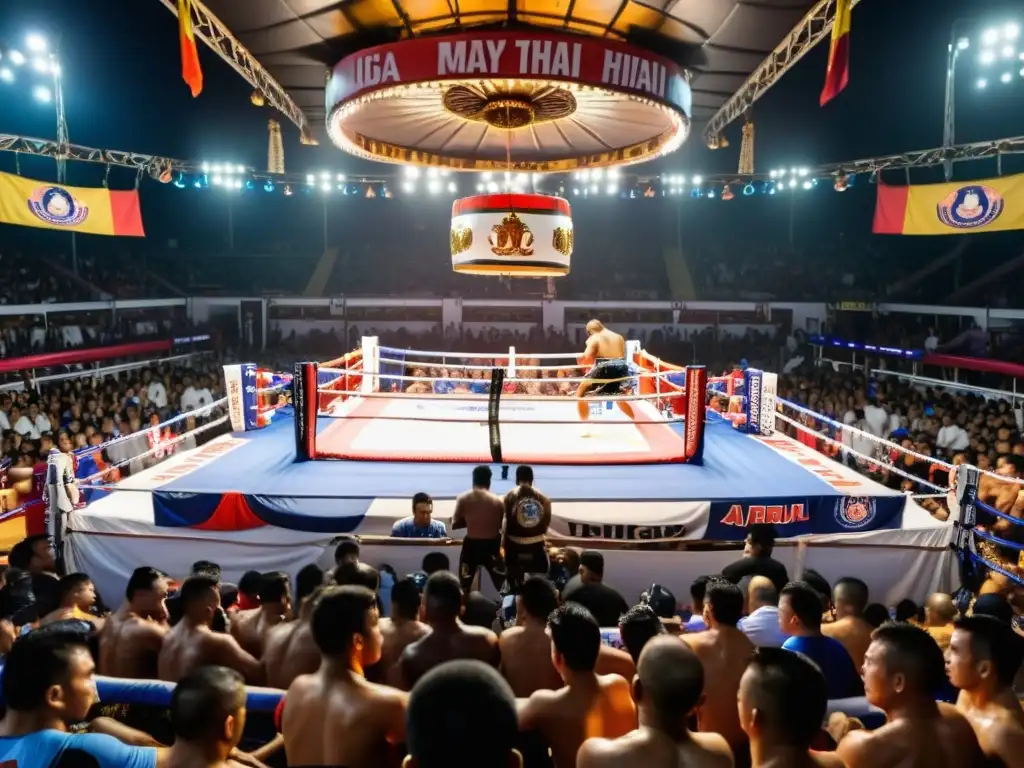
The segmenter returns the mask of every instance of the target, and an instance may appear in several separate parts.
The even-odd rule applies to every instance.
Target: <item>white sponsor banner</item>
[[[156,490],[173,481],[181,478],[235,449],[246,444],[248,440],[227,435],[222,435],[200,447],[190,451],[176,453],[156,466],[137,474],[131,476],[116,485],[116,489]]]
[[[797,464],[829,485],[839,493],[850,496],[897,496],[902,495],[900,491],[888,488],[856,472],[843,464],[825,456],[795,440],[778,433],[771,436],[751,436],[791,462]]]
[[[242,379],[242,366],[237,364],[224,366],[226,393],[228,400],[228,410],[232,431],[240,432],[245,430],[245,410],[244,385]]]

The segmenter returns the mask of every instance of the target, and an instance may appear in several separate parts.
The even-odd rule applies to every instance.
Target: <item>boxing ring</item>
[[[770,375],[748,370],[741,379],[705,381],[704,369],[670,366],[633,345],[631,394],[593,398],[589,426],[581,426],[574,397],[518,394],[522,370],[514,353],[473,370],[463,356],[460,371],[451,371],[453,354],[428,367],[425,354],[365,347],[324,365],[300,364],[290,387],[295,403],[267,411],[255,366],[229,369],[227,413],[234,430],[109,486],[89,488],[100,496],[67,517],[64,535],[69,567],[91,573],[103,594],[119,594],[132,569],[142,562],[181,575],[197,559],[218,561],[230,581],[250,569],[296,572],[307,563],[332,564],[334,536],[353,532],[362,538],[363,560],[407,573],[419,569],[424,554],[438,549],[457,561],[460,530],[444,541],[386,539],[395,521],[410,514],[412,495],[423,490],[434,498],[434,517],[450,525],[456,497],[469,488],[473,463],[491,463],[496,494],[512,489],[516,463],[534,464],[537,486],[555,501],[549,536],[555,544],[604,550],[610,583],[628,596],[639,595],[656,576],[681,595],[695,576],[716,572],[736,557],[748,523],[773,523],[780,537],[776,556],[795,573],[812,566],[831,580],[850,573],[865,575],[873,591],[894,601],[956,586],[951,525],[936,520],[907,495],[883,486],[773,430],[775,406]],[[742,403],[741,413],[720,413],[705,403],[725,398]],[[573,392],[580,367],[574,360],[558,379]],[[629,397],[636,425],[615,407],[616,399]],[[429,369],[441,367],[447,375],[430,380]],[[496,427],[500,461],[494,461]]]

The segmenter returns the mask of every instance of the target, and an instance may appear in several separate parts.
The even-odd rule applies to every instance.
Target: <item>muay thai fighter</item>
[[[588,394],[603,395],[613,395],[621,393],[629,381],[631,373],[625,353],[625,341],[622,336],[604,327],[600,320],[594,319],[587,323],[588,337],[584,352],[578,359],[580,364],[593,366],[586,375],[587,380],[580,382],[577,392],[578,401],[577,406],[581,421],[586,422],[589,416],[589,403],[584,399]],[[634,414],[631,405],[623,400],[617,400],[617,405],[632,421]],[[584,430],[584,437],[589,434]]]

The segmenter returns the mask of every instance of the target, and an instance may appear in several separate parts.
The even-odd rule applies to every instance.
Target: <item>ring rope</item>
[[[90,446],[72,451],[76,455],[92,454],[151,430],[156,429],[162,429],[190,417],[209,412],[216,408],[226,405],[229,399],[225,397],[211,403],[181,414],[172,417],[156,425],[151,425],[137,432],[113,438],[96,446]]]
[[[362,376],[373,378],[385,378],[406,381],[436,382],[441,381],[472,383],[488,382],[486,379],[462,377],[445,377],[413,376],[378,372],[376,373],[361,370],[345,369],[330,369],[320,368],[318,372],[343,376],[357,373]],[[515,381],[541,383],[555,383],[588,381],[597,384],[619,383],[631,381],[639,378],[653,378],[664,377],[664,373],[638,373],[623,377],[601,379],[587,377],[537,378],[505,377],[504,382]]]
[[[1005,576],[1015,582],[1020,586],[1024,586],[1024,578],[991,562],[974,552],[967,550],[965,552],[971,559],[993,571],[997,572]]]
[[[196,435],[223,424],[229,420],[229,415],[224,415],[215,420],[169,439],[158,443],[144,452],[135,456],[107,466],[101,471],[81,479],[80,483],[88,483],[102,477],[111,470],[118,469],[146,456],[160,452],[184,440],[188,437]],[[114,486],[100,486],[107,490]],[[132,437],[143,433],[145,432],[133,433]]]
[[[437,423],[452,424],[470,424],[479,423],[485,426],[488,422],[486,413],[481,412],[482,418],[451,418],[410,416],[352,415],[346,415],[344,419],[362,419],[376,421],[391,421]],[[504,426],[517,425],[577,425],[590,422],[584,422],[577,418],[576,420],[501,419],[500,423]],[[655,425],[681,423],[685,421],[685,417],[673,417],[662,420],[644,420],[602,421],[601,426],[608,425],[621,426],[644,425]]]
[[[976,508],[979,508],[983,510],[987,513],[1016,525],[1024,525],[1024,520],[1012,516],[999,510],[987,503],[979,500],[975,501]]]
[[[458,393],[449,394],[394,392],[365,392],[358,390],[317,389],[317,393],[341,396],[373,398],[439,400],[455,402],[463,401],[470,402],[486,402],[490,396],[486,394]],[[664,393],[639,395],[603,395],[597,394],[581,398],[585,401],[601,402],[608,401],[643,401],[674,398],[683,396],[685,392],[668,394]],[[518,402],[577,402],[575,395],[560,396],[554,395],[521,395],[509,393],[502,396],[504,400],[512,400]]]
[[[526,365],[519,365],[518,362],[515,366],[517,371],[524,370],[536,370],[540,371],[549,370],[569,370],[590,367],[586,364],[568,365],[552,365],[548,366],[540,365],[536,366]],[[382,357],[379,360],[380,363],[400,364],[408,366],[423,365],[428,365],[428,363],[421,363],[418,361],[413,361]],[[450,366],[462,370],[478,370],[489,371],[497,367],[506,367],[494,365],[467,365],[458,364]]]
[[[481,354],[434,351],[423,351],[380,346],[380,352],[395,352],[410,355],[415,355],[427,357],[443,358],[447,357],[469,359],[502,359],[510,357],[509,353],[497,354]],[[529,354],[517,352],[513,355],[517,359],[557,359],[576,358],[578,353],[545,353]]]
[[[878,459],[864,455],[844,444],[790,418],[780,413],[776,413],[776,418],[814,436],[840,448],[847,453],[872,463],[879,464]],[[923,480],[892,465],[883,465],[891,472],[921,485],[940,491],[949,490],[928,481]]]
[[[975,527],[970,529],[973,534],[980,538],[997,545],[1013,549],[1018,552],[1024,550],[1024,544],[1019,543],[998,537]],[[1019,519],[1017,522],[1020,523]]]

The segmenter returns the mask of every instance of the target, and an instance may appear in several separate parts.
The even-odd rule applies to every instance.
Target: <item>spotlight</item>
[[[441,183],[435,179],[431,179],[427,185],[428,192],[431,194],[437,194],[441,189]]]
[[[402,185],[403,192],[410,194],[414,192],[415,186],[411,181],[405,181]]]
[[[1004,58],[1009,59],[1014,57],[1016,53],[1015,48],[1011,45],[1005,45],[1001,50],[1001,56]]]
[[[999,40],[999,32],[995,29],[986,29],[982,35],[982,42],[986,45],[993,45]]]
[[[479,182],[476,186],[476,190],[478,193],[482,193],[486,190],[485,184]]]
[[[966,50],[969,46],[969,39],[961,37],[963,38],[958,39],[957,44],[957,48],[960,50]]]
[[[413,180],[418,179],[420,175],[420,171],[417,167],[413,166],[406,166],[404,170],[404,174],[407,179]]]
[[[988,65],[993,63],[995,59],[995,53],[989,50],[984,50],[979,56],[979,62],[983,65]]]
[[[343,174],[337,174],[337,181],[339,182],[343,182],[346,180],[346,176]]]
[[[453,194],[457,192],[457,185],[453,182],[448,182],[447,187],[448,192]]]
[[[977,88],[981,89],[985,89],[987,86],[987,78],[979,78],[976,83]]]
[[[50,67],[48,61],[42,58],[36,58],[32,60],[32,66],[35,71],[41,74],[46,74],[50,72]]]
[[[46,52],[47,48],[47,41],[42,35],[35,33],[31,33],[26,38],[26,46],[29,51],[36,53]]]
[[[1004,26],[1003,31],[1004,38],[1010,40],[1016,40],[1020,33],[1020,28],[1018,24],[1014,22],[1010,22]]]
[[[16,50],[11,50],[8,55],[8,57],[13,65],[18,66],[22,66],[26,61],[26,57],[20,51]]]
[[[1003,83],[1009,83],[1011,80],[1011,74],[1008,72],[1004,72],[1000,77],[1000,81]]]
[[[321,185],[321,191],[325,193],[329,193],[331,190],[331,186],[329,183],[325,183]]]
[[[5,83],[9,83],[13,82],[14,78],[13,72],[9,68],[3,67],[5,68],[0,68],[0,81]]]
[[[695,175],[692,180],[694,185],[699,185],[703,182],[702,176],[698,175]]]
[[[618,190],[617,185],[613,184],[609,184],[607,188],[607,194],[612,195],[616,195]]]
[[[269,193],[273,192],[275,188],[273,183],[271,180],[267,180],[263,186],[264,191]]]
[[[33,97],[38,101],[45,103],[50,102],[52,97],[50,89],[44,86],[36,86],[33,90]]]
[[[246,168],[242,165],[238,165],[236,169],[237,173],[238,173],[242,174],[246,172]]]
[[[804,190],[809,190],[812,188],[813,184],[809,181],[804,181],[802,186]]]
[[[320,179],[325,182],[330,180],[330,174],[327,172],[321,172],[320,175]]]
[[[310,185],[314,184],[316,180],[314,175],[312,174],[307,174],[306,179],[306,183]]]
[[[494,181],[490,181],[487,185],[487,192],[492,194],[497,192],[499,188],[498,184]]]

